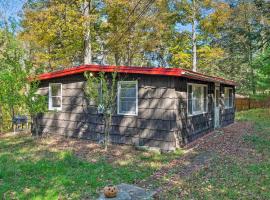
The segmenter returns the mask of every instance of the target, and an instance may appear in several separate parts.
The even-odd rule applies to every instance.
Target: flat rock
[[[118,191],[118,193],[116,197],[114,198],[106,198],[103,193],[102,193],[98,199],[99,200],[152,200],[153,198],[154,192],[148,191],[140,187],[134,185],[126,184],[122,183],[122,184],[117,185]]]

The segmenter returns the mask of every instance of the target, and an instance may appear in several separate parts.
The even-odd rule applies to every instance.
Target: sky
[[[27,1],[25,0],[0,0],[0,13],[8,18],[10,17],[14,17],[16,18],[21,11],[22,9],[23,4]]]
[[[14,26],[9,26],[12,27],[12,32],[17,33],[20,28],[19,23],[18,23],[20,19],[20,15],[22,12],[22,8],[24,4],[27,0],[0,0],[0,27],[4,27],[5,23],[3,22],[8,21],[9,25],[12,24],[17,24]],[[17,23],[12,23],[12,22],[16,22]]]

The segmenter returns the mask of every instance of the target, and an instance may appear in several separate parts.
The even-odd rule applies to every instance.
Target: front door
[[[215,109],[214,108],[215,112],[215,128],[219,128],[220,126],[220,89],[217,85],[215,88],[215,101],[214,105]]]

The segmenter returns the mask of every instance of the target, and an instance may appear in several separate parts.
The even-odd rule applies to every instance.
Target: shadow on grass
[[[106,160],[101,154],[95,162],[88,162],[77,157],[70,151],[63,150],[56,151],[45,146],[39,145],[32,137],[15,137],[1,139],[0,144],[0,198],[5,199],[10,199],[14,198],[23,199],[48,199],[52,200],[60,197],[74,199],[88,198],[90,199],[96,196],[101,188],[108,184],[132,183],[151,175],[159,166],[154,163],[166,163],[180,154],[170,154],[166,155],[142,153],[121,161],[117,162],[117,160],[111,163]]]

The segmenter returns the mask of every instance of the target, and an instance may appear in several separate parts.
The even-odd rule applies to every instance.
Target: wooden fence
[[[240,111],[252,109],[259,108],[269,108],[270,106],[270,99],[261,100],[257,100],[249,98],[236,98],[236,103],[235,101],[236,107],[236,111]]]

